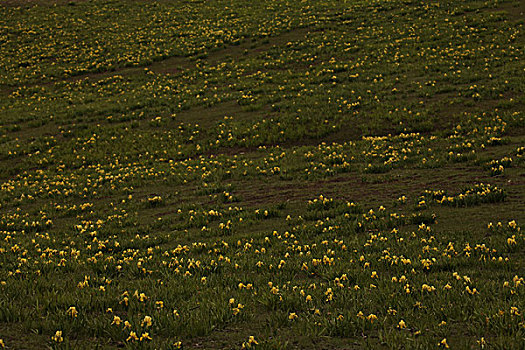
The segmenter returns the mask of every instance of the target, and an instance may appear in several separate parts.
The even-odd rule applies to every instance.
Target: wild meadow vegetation
[[[248,348],[261,349],[523,349],[525,345],[525,237],[521,226],[525,220],[525,3],[520,0],[318,0],[214,0],[90,0],[6,0],[0,8],[0,349],[233,349]]]

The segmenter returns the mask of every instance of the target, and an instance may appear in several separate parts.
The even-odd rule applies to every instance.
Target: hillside
[[[422,349],[523,349],[525,345],[525,237],[521,228],[525,220],[525,2],[521,0],[450,0],[434,2],[415,0],[321,0],[317,1],[239,0],[106,0],[7,0],[0,5],[0,346],[13,349],[136,349],[357,349],[361,348]]]

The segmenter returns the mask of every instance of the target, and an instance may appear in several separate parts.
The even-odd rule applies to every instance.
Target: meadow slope
[[[434,2],[415,0],[260,0],[87,1],[9,0],[0,4],[0,349],[178,349],[383,349],[523,349],[525,345],[525,239],[521,226],[525,221],[525,2],[521,0],[449,0]]]

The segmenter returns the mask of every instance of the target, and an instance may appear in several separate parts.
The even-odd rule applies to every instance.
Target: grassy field
[[[7,0],[0,7],[0,349],[236,349],[245,348],[268,349],[525,349],[525,237],[520,226],[525,222],[525,6],[524,0],[448,0],[433,2],[417,0],[213,0],[101,1]]]

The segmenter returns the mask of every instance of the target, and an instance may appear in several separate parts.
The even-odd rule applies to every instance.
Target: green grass
[[[163,1],[9,1],[1,5],[0,64],[0,349],[179,348],[336,349],[379,348],[404,349],[465,348],[521,349],[525,346],[524,258],[525,184],[523,179],[525,146],[524,1],[358,1]]]

